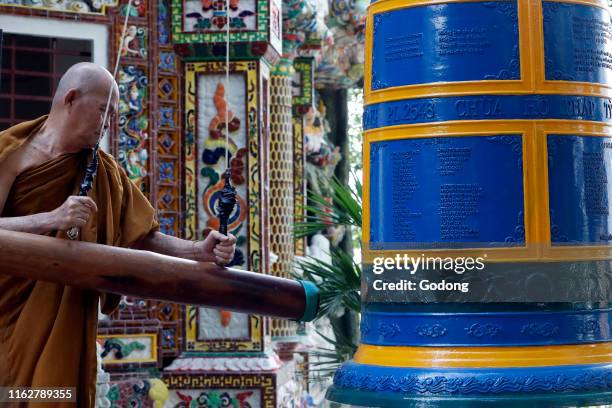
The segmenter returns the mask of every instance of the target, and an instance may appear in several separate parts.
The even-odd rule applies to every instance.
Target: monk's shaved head
[[[104,132],[103,127],[108,128],[115,117],[118,109],[119,89],[113,77],[104,67],[91,63],[78,63],[67,70],[60,80],[52,102],[51,109],[47,123],[49,127],[55,129],[71,140],[72,145],[79,146],[83,148],[95,146]],[[111,97],[107,115],[105,114],[110,91]]]
[[[87,62],[83,62],[74,65],[67,70],[60,80],[53,100],[53,105],[62,102],[66,93],[71,89],[77,90],[80,94],[97,93],[104,93],[107,95],[110,90],[111,84],[114,84],[115,92],[118,92],[116,84],[110,72],[101,66]]]

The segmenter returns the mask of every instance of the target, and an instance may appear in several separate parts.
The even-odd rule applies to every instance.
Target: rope
[[[229,94],[230,96],[229,88],[229,84],[230,68],[229,64],[230,60],[230,17],[229,13],[230,7],[230,0],[226,0],[226,38],[225,73],[225,92],[227,100],[227,105],[225,111],[225,120],[226,142],[225,154],[226,156],[226,171],[230,168],[229,155],[229,145],[230,147],[229,138]]]

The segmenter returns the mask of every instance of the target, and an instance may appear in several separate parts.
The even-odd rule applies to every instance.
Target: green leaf
[[[301,220],[297,220],[294,229],[295,238],[300,238],[311,235],[332,226],[353,226],[359,228],[362,226],[362,202],[361,198],[362,190],[361,182],[355,177],[356,187],[354,191],[335,177],[328,181],[331,192],[331,196],[327,197],[314,191],[308,190],[308,199],[311,205],[305,206],[306,214]]]
[[[360,297],[361,267],[353,261],[352,256],[336,248],[332,248],[330,253],[332,260],[331,265],[313,257],[308,257],[303,261],[297,261],[303,272],[302,279],[311,281],[319,287],[320,295],[320,311],[319,316],[323,316],[343,307],[347,308],[359,314],[361,306]]]

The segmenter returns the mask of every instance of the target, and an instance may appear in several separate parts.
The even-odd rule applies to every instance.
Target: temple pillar
[[[271,266],[271,273],[276,276],[290,278],[293,266],[295,252],[293,235],[294,209],[293,149],[291,82],[291,72],[283,71],[277,68],[272,73],[270,83],[270,204],[269,212],[270,216],[270,249],[278,258]],[[271,331],[272,337],[282,341],[296,334],[297,323],[286,320],[271,319]]]
[[[293,138],[294,208],[295,215],[294,220],[304,220],[306,215],[306,191],[304,131],[304,116],[309,110],[314,109],[314,71],[315,67],[314,58],[310,57],[296,58],[293,63],[292,94],[293,116],[292,120]],[[306,252],[307,242],[306,238],[299,238],[295,240],[295,256],[305,256]]]
[[[272,234],[271,211],[272,190],[270,186],[272,151],[270,137],[271,87],[270,67],[278,61],[281,47],[281,3],[274,0],[258,0],[251,2],[232,2],[227,13],[224,2],[176,1],[172,3],[172,42],[182,61],[184,97],[182,103],[184,128],[182,145],[184,172],[184,234],[187,239],[202,239],[210,230],[219,228],[216,206],[228,152],[232,184],[236,187],[238,203],[229,220],[228,231],[237,237],[237,251],[230,265],[266,274],[270,273],[270,247],[275,237],[286,238],[283,234]],[[227,311],[184,306],[181,324],[182,339],[179,356],[165,367],[163,377],[169,388],[168,406],[219,401],[230,406],[271,407],[299,399],[300,386],[293,378],[293,365],[282,362],[272,347],[269,318]],[[225,46],[226,38],[226,24],[230,24],[230,47],[229,82],[226,82]],[[226,111],[229,119],[227,136],[225,118]]]

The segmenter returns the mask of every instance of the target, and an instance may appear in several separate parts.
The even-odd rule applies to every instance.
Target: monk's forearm
[[[152,232],[140,240],[131,247],[134,249],[144,250],[166,255],[186,259],[200,261],[209,261],[209,259],[203,259],[196,247],[197,243],[193,241],[184,240],[158,232]]]
[[[0,217],[0,229],[21,232],[36,234],[44,234],[56,229],[56,223],[51,213],[40,213],[27,216],[17,217]]]

